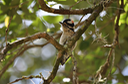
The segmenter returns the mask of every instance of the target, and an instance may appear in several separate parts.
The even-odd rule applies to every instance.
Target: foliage
[[[104,45],[108,44],[112,44],[114,39],[115,34],[115,30],[114,30],[118,17],[119,10],[121,10],[121,14],[119,20],[119,44],[115,48],[112,54],[115,54],[114,66],[111,68],[113,60],[111,56],[110,62],[110,66],[106,69],[106,73],[101,77],[106,79],[112,68],[111,74],[108,79],[107,83],[112,83],[115,79],[116,82],[121,84],[128,83],[128,72],[124,73],[128,66],[128,37],[127,33],[128,29],[128,0],[123,0],[123,8],[120,8],[121,0],[108,0],[111,2],[110,6],[106,7],[104,5],[104,9],[88,28],[82,35],[77,42],[77,45],[73,53],[74,56],[77,62],[77,75],[80,84],[82,83],[86,83],[90,84],[100,68],[106,62],[110,48],[104,48]],[[4,49],[6,45],[6,34],[7,32],[7,42],[11,44],[16,41],[33,35],[39,32],[46,32],[50,35],[54,37],[60,36],[60,26],[59,22],[69,17],[69,14],[64,14],[60,15],[60,14],[49,13],[41,9],[40,3],[36,0],[2,0],[0,3],[0,52]],[[5,68],[6,71],[2,73],[2,76],[0,80],[0,84],[5,84],[13,81],[24,76],[34,75],[38,75],[41,71],[44,78],[48,78],[56,62],[58,50],[51,43],[44,45],[47,41],[43,38],[39,38],[41,39],[31,40],[15,47],[8,51],[5,57],[0,64],[0,70]],[[46,4],[50,7],[55,8],[62,10],[64,9],[68,9],[72,6],[71,10],[89,8],[94,8],[103,1],[97,0],[44,0]],[[71,84],[72,82],[73,68],[74,66],[72,58],[69,58],[64,66],[60,66],[57,74],[52,82],[54,84],[60,83],[63,84]],[[36,78],[32,79],[24,80],[17,82],[17,84],[28,84],[34,82],[35,84],[39,84],[41,81],[41,79]],[[74,20],[75,24],[79,22],[81,18],[84,14],[70,14],[70,18]],[[15,58],[15,54],[24,49],[20,48],[25,45],[34,45],[36,46],[25,50],[25,51],[16,57]],[[92,13],[87,13],[84,17],[81,22],[86,20]],[[70,78],[70,82],[64,82],[63,79],[66,78]],[[77,30],[83,27],[83,24],[78,26]],[[9,67],[4,67],[8,64],[9,62]],[[10,62],[13,58],[13,62],[11,64]],[[59,41],[58,37],[55,41]],[[94,5],[94,1],[97,3]],[[6,33],[7,28],[8,30]]]

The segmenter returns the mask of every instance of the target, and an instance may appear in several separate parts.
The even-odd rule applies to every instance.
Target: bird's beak
[[[60,22],[58,23],[62,24],[64,23]]]

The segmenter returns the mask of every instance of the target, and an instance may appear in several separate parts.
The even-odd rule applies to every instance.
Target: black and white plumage
[[[62,22],[60,22],[61,26],[63,31],[59,42],[61,45],[65,45],[67,41],[68,40],[75,34],[74,29],[74,22],[70,19],[66,19]]]
[[[71,39],[71,37],[75,34],[74,29],[74,22],[70,19],[66,19],[62,22],[58,22],[61,24],[62,30],[63,31],[61,36],[60,39],[59,43],[62,45],[68,44],[67,43],[67,41]],[[68,53],[65,53],[62,59],[61,64],[63,65],[70,56]],[[74,48],[74,45],[73,48],[72,47],[70,52],[72,52]]]

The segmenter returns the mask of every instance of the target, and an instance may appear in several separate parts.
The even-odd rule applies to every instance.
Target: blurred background
[[[120,9],[119,7],[120,3],[121,0],[112,0],[112,4],[108,7],[103,10],[97,18],[95,22],[94,20],[86,32],[82,35],[80,39],[78,40],[77,45],[73,53],[76,59],[77,63],[77,75],[79,79],[80,84],[84,83],[86,82],[91,83],[92,79],[96,73],[100,66],[104,64],[107,58],[110,49],[108,48],[103,48],[102,46],[107,43],[111,43],[113,42],[114,34],[115,34],[114,27],[116,19],[117,12],[120,10],[124,10],[124,11],[121,15],[119,23],[119,28],[120,32],[119,37],[119,42],[120,48],[118,45],[115,49],[115,61],[114,66],[111,73],[111,77],[109,79],[109,84],[124,84],[128,83],[128,37],[127,33],[128,29],[128,1],[124,0],[124,9]],[[51,35],[55,34],[60,36],[61,31],[59,21],[63,21],[64,19],[68,18],[68,15],[64,15],[49,13],[42,10],[41,10],[37,0],[0,0],[0,52],[6,44],[5,39],[6,32],[5,32],[7,28],[11,18],[12,18],[9,28],[7,38],[8,43],[11,43],[21,39],[28,36],[34,35],[35,33],[42,32],[46,32],[50,35]],[[6,84],[24,76],[37,75],[41,72],[45,79],[49,76],[55,63],[58,50],[57,52],[56,48],[51,44],[49,43],[44,46],[37,47],[33,47],[28,49],[22,54],[14,59],[13,63],[8,66],[5,72],[0,79],[0,84]],[[81,2],[75,5],[74,5],[74,4],[80,0],[44,0],[48,6],[54,8],[59,9],[60,7],[69,9],[71,5],[73,5],[72,9],[76,9],[93,8],[95,2],[95,5],[99,4],[102,1],[98,0],[84,0]],[[55,78],[52,82],[51,84],[71,84],[72,79],[72,75],[73,65],[71,57],[66,63],[64,66],[60,65],[59,68],[58,72]],[[8,51],[7,55],[4,60],[0,63],[0,69],[1,71],[19,50],[20,52],[20,46],[18,46]],[[15,84],[40,84],[44,81],[38,78],[34,78],[32,79],[24,80],[14,83]],[[28,43],[30,45],[40,45],[44,44],[48,41],[42,38],[41,38]],[[76,24],[78,23],[80,19],[83,15],[70,15],[70,17],[74,22]],[[82,21],[86,20],[91,14],[88,14],[83,17]],[[110,72],[110,67],[107,71],[106,75]],[[79,26],[75,31],[76,31],[83,26]],[[55,40],[59,41],[59,37]]]

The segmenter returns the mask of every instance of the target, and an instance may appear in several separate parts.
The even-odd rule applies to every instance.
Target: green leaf
[[[60,25],[57,23],[53,25],[56,27],[47,29],[48,31],[46,32],[52,32],[50,33],[57,32],[59,29],[60,31]]]
[[[125,13],[121,14],[119,22],[119,25],[126,23],[126,19],[127,15],[128,14]]]
[[[77,2],[77,0],[74,1]]]
[[[81,49],[79,50],[84,50],[89,47],[90,43],[87,41],[82,41],[80,44],[79,48]]]
[[[85,80],[85,78],[84,74],[83,74],[79,76],[79,81]]]
[[[0,22],[4,22],[5,18],[5,15],[0,15]]]
[[[5,5],[1,5],[1,9],[3,13],[5,13],[9,10],[9,6]]]
[[[27,7],[22,7],[22,11],[26,14],[29,14],[29,9],[28,11]]]
[[[15,15],[17,10],[15,9],[11,9],[10,11],[9,9],[8,15],[11,16]]]
[[[14,19],[16,23],[21,24],[22,23],[22,19],[20,15],[16,14],[16,15],[15,19]]]
[[[32,25],[36,27],[35,30],[42,32],[47,30],[46,29],[46,28],[43,22],[38,18],[35,18],[37,19],[33,21]]]
[[[3,36],[5,36],[5,32],[6,28],[5,26],[2,28],[0,28],[0,38]]]
[[[128,26],[128,16],[126,19],[126,23]]]
[[[3,0],[6,5],[10,5],[8,4],[13,0]],[[20,0],[16,0],[18,1]]]
[[[124,8],[125,11],[128,12],[128,4],[126,4],[126,6]]]
[[[21,0],[12,0],[11,2],[11,6],[19,5],[20,1]]]
[[[61,16],[43,16],[44,20],[48,22],[49,23],[59,23],[59,21],[62,21],[63,17],[64,16],[59,15]]]

